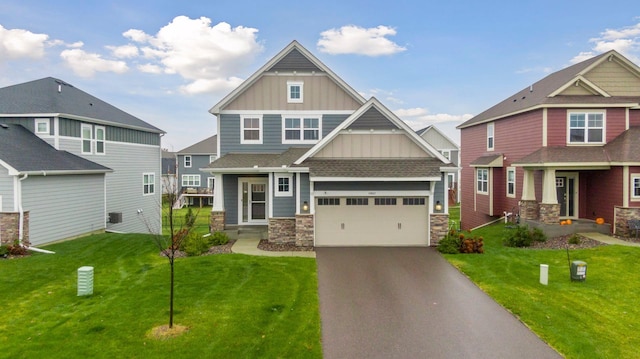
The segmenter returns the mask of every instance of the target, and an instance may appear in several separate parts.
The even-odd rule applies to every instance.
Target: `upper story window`
[[[217,156],[215,155],[210,155],[209,158],[209,163],[214,162],[216,160]]]
[[[262,144],[262,116],[243,116],[241,119],[241,144]]]
[[[486,168],[479,168],[476,170],[477,174],[477,193],[484,194],[488,194],[488,169]]]
[[[631,182],[631,196],[633,200],[640,200],[640,174],[634,174],[636,175],[632,175]]]
[[[604,135],[605,115],[604,111],[595,111],[573,112],[574,111],[568,113],[569,123],[568,143],[573,144],[599,144],[604,143]]]
[[[88,124],[82,124],[81,127],[82,149],[82,153],[85,154],[92,154],[93,150],[92,141],[92,126]]]
[[[274,195],[277,197],[290,196],[294,195],[292,190],[293,182],[292,178],[294,177],[290,174],[276,174],[275,176],[276,186],[276,190]]]
[[[105,127],[100,126],[96,126],[95,129],[95,153],[98,154],[105,154]]]
[[[81,124],[81,138],[82,146],[81,150],[82,154],[105,154],[105,135],[106,131],[104,126],[94,126],[90,124]]]
[[[516,172],[514,167],[509,167],[507,168],[506,189],[506,193],[507,197],[515,197],[516,187]]]
[[[192,167],[192,159],[191,155],[185,155],[184,158],[184,166],[185,168],[189,168]]]
[[[147,195],[154,194],[155,192],[155,173],[143,173],[143,195]]]
[[[320,134],[321,122],[320,118],[316,117],[294,115],[284,117],[283,126],[283,143],[316,143],[320,138]]]
[[[45,135],[49,135],[50,133],[50,123],[49,119],[35,119],[35,130],[36,134]]]
[[[287,102],[290,103],[302,103],[303,101],[303,82],[299,82],[289,81],[287,83]]]
[[[201,179],[200,175],[182,175],[181,181],[182,187],[200,187],[200,183]]]
[[[487,150],[493,150],[495,142],[494,138],[494,134],[495,128],[494,129],[494,124],[493,122],[487,124]]]
[[[446,159],[450,160],[450,150],[442,150],[441,153]]]

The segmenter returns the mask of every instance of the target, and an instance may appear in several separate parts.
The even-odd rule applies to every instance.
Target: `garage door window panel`
[[[317,201],[317,205],[322,206],[339,206],[340,204],[340,199],[338,198],[318,198]]]
[[[425,198],[419,197],[417,198],[403,198],[403,205],[417,206],[424,205],[426,204]]]
[[[380,197],[379,198],[375,198],[374,202],[376,206],[380,206],[384,205],[393,206],[397,205],[397,200],[396,198]]]
[[[368,198],[347,198],[346,201],[346,205],[349,206],[367,206],[368,204]]]

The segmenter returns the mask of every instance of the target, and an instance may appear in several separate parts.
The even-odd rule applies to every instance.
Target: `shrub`
[[[577,234],[572,234],[568,239],[568,243],[571,244],[576,244],[574,245],[580,244],[581,240],[579,235]]]
[[[450,229],[446,236],[440,241],[437,248],[439,252],[448,254],[467,253],[484,253],[483,244],[483,237],[465,237],[465,234],[461,233],[454,229]]]
[[[514,231],[509,231],[507,236],[504,238],[503,243],[505,246],[514,247],[528,247],[535,241],[542,242],[546,241],[546,236],[543,231],[538,228],[531,229],[527,226],[517,226]]]
[[[195,232],[190,232],[187,236],[183,241],[180,249],[185,252],[189,256],[198,256],[208,251],[210,247],[208,239],[199,234]]]
[[[9,249],[7,245],[0,245],[0,257],[4,257],[4,256],[8,255],[9,251]]]
[[[185,215],[185,226],[187,227],[191,227],[194,225],[196,218],[191,207],[188,207],[187,213]]]
[[[219,232],[214,232],[208,239],[209,245],[212,246],[224,245],[228,243],[229,242],[229,238],[227,234],[224,232],[217,231]]]

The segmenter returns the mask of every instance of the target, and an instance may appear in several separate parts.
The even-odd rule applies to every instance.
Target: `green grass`
[[[485,255],[444,255],[448,260],[468,276],[482,289],[515,315],[555,349],[568,358],[640,358],[640,352],[640,264],[640,247],[607,246],[581,250],[572,250],[570,254],[571,260],[582,260],[588,263],[586,282],[571,282],[566,250],[536,250],[503,247],[502,241],[505,231],[504,224],[496,224],[474,231],[472,235],[482,235],[485,240]],[[549,285],[545,286],[539,283],[539,264],[549,264]]]
[[[144,235],[100,234],[45,247],[57,252],[53,255],[37,254],[22,259],[0,260],[0,306],[2,313],[0,324],[0,357],[24,358],[224,358],[262,357],[269,358],[321,358],[321,351],[316,268],[314,259],[288,257],[284,258],[255,257],[233,254],[183,258],[176,260],[175,324],[189,326],[189,331],[176,338],[164,340],[149,339],[146,335],[155,326],[168,324],[169,268],[167,260],[158,255],[158,249],[150,238]],[[87,297],[76,297],[77,268],[86,265],[93,266],[95,273],[94,295]]]
[[[197,216],[193,229],[196,233],[204,234],[209,233],[209,223],[212,206],[204,206],[201,208],[197,206],[192,206],[192,213]],[[188,212],[188,207],[182,207],[184,208],[174,210],[174,227],[175,225],[177,230],[185,221],[185,217]],[[164,204],[162,213],[163,215],[163,234],[168,235],[170,231],[169,229],[168,210],[168,205]]]

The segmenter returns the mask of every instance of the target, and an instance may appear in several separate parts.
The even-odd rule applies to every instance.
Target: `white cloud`
[[[588,41],[593,44],[591,51],[581,52],[572,59],[570,63],[578,63],[596,55],[611,50],[616,50],[631,60],[637,63],[640,61],[640,23],[619,29],[607,29],[599,34],[601,35]]]
[[[133,45],[129,44],[128,45],[118,46],[106,46],[107,49],[111,50],[112,54],[117,58],[133,58],[138,56],[139,52],[137,47]]]
[[[27,58],[36,59],[44,57],[44,49],[49,37],[47,34],[38,34],[22,29],[7,29],[0,25],[0,61],[7,58],[10,59]]]
[[[127,64],[123,61],[116,61],[103,59],[100,54],[88,53],[81,49],[71,49],[62,51],[60,55],[77,75],[84,77],[91,77],[97,72],[112,72],[120,74],[126,72],[128,68]]]
[[[262,47],[257,41],[257,29],[240,26],[233,28],[227,23],[221,22],[212,26],[210,18],[202,17],[195,19],[191,19],[185,16],[178,16],[170,23],[160,29],[156,35],[149,35],[140,30],[132,29],[127,31],[122,35],[143,46],[140,49],[142,56],[151,62],[142,69],[157,71],[156,67],[148,66],[153,65],[162,68],[163,73],[175,73],[192,82],[180,88],[182,92],[190,94],[206,92],[225,91],[238,85],[238,79],[232,76],[243,71],[253,60],[256,55],[262,51]]]
[[[331,29],[321,33],[321,38],[317,44],[319,51],[331,54],[356,54],[370,56],[375,56],[390,55],[407,50],[406,48],[398,45],[386,37],[396,35],[396,29],[381,25],[374,28],[364,28],[352,25],[348,25],[337,29]]]
[[[148,63],[146,64],[138,65],[137,67],[139,71],[146,73],[156,74],[160,74],[164,71],[163,70],[160,66]]]
[[[419,108],[398,109],[393,111],[396,115],[402,119],[412,128],[416,130],[432,125],[448,123],[457,125],[473,117],[473,115],[469,114],[455,115],[442,113],[434,114],[430,114],[428,108]]]

